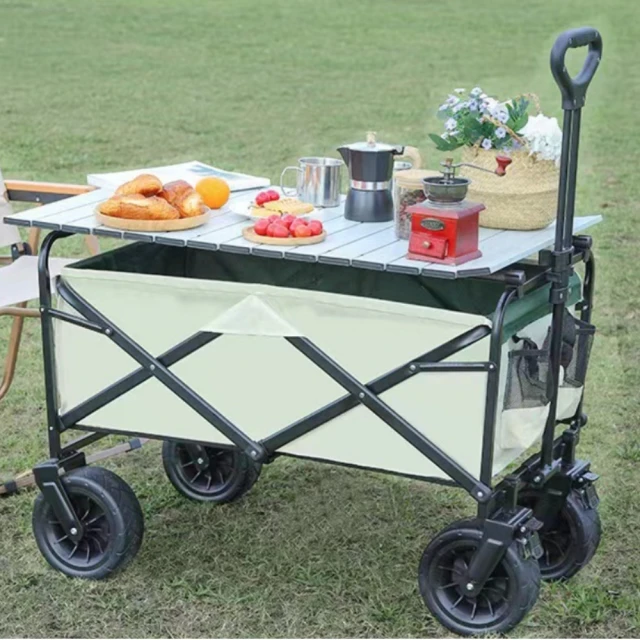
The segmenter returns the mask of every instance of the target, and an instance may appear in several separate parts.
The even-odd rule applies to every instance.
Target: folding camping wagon
[[[75,231],[114,234],[83,222],[63,222],[45,239],[40,256],[41,311],[51,459],[34,469],[41,492],[34,507],[33,522],[37,544],[50,565],[70,576],[103,578],[132,560],[144,535],[141,509],[131,489],[114,472],[86,466],[82,448],[107,434],[133,434],[162,439],[164,469],[177,490],[196,501],[223,503],[239,499],[257,481],[262,466],[283,454],[381,471],[462,487],[477,503],[477,517],[455,523],[438,534],[427,547],[419,565],[419,587],[426,604],[440,622],[459,634],[502,632],[517,624],[536,602],[541,579],[568,579],[591,560],[601,536],[594,480],[589,463],[575,458],[579,435],[587,420],[581,405],[594,328],[591,319],[595,267],[590,237],[573,233],[598,220],[573,217],[580,117],[587,86],[600,60],[602,44],[597,30],[585,28],[562,33],[552,50],[552,70],[562,92],[565,119],[556,229],[519,233],[516,240],[532,253],[541,249],[537,260],[517,261],[499,270],[449,267],[432,270],[409,262],[356,259],[357,239],[342,262],[316,254],[322,244],[298,253],[272,249],[248,250],[244,244],[184,235],[123,234],[140,241],[63,268],[52,297],[48,268],[53,243]],[[589,48],[583,72],[571,80],[563,64],[566,50],[581,45]],[[493,485],[492,480],[541,438],[541,450]],[[287,402],[272,402],[273,392],[283,379],[288,384]],[[71,428],[90,432],[62,446],[61,433]],[[573,269],[584,263],[583,280]]]

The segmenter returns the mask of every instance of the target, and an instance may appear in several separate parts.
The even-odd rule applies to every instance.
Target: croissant
[[[165,184],[162,189],[158,194],[158,196],[163,198],[175,207],[179,199],[194,191],[193,187],[187,182],[183,180],[176,180]]]
[[[180,217],[192,217],[202,215],[205,211],[204,203],[202,198],[194,189],[191,193],[187,193],[186,195],[179,199],[175,206],[177,207],[180,213]]]
[[[155,176],[150,174],[141,174],[132,180],[121,185],[115,192],[116,195],[127,195],[140,194],[144,196],[154,196],[163,190],[162,182]]]
[[[177,180],[164,185],[163,189],[158,195],[163,198],[178,209],[180,213],[180,217],[192,217],[202,215],[205,209],[203,201],[201,197],[190,184],[183,180]]]
[[[117,195],[100,204],[99,209],[100,213],[114,217],[131,219],[150,220],[163,220],[176,219],[180,217],[179,211],[165,200],[161,198],[154,196],[146,198],[140,194],[133,194],[131,195]]]

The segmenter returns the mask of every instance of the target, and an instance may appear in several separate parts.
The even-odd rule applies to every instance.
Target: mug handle
[[[283,194],[288,197],[294,197],[298,195],[297,187],[292,189],[293,193],[287,193],[287,189],[291,189],[284,186],[283,181],[284,183],[284,177],[287,171],[292,170],[301,171],[300,167],[294,166],[287,166],[282,172],[280,178],[280,187]]]
[[[403,152],[400,157],[408,157],[412,162],[412,169],[420,169],[422,166],[422,157],[418,149],[414,147],[410,146],[405,146]]]

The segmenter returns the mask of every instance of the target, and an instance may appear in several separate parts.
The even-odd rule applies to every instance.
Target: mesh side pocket
[[[513,350],[509,352],[509,363],[504,400],[504,410],[540,407],[548,404],[548,389],[549,355],[548,351],[538,349],[533,342],[525,341],[525,349],[519,350]]]
[[[577,318],[574,318],[575,323],[576,335],[571,361],[565,369],[564,385],[568,386],[577,387],[583,386],[585,382],[587,370],[593,338],[595,333],[595,326],[585,322]]]

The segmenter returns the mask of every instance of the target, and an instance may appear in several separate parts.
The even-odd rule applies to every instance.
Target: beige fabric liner
[[[171,368],[177,375],[252,438],[261,440],[346,394],[342,388],[280,336],[304,335],[361,382],[368,382],[480,324],[489,324],[485,317],[363,298],[257,285],[85,270],[63,269],[63,276],[81,295],[155,356],[204,328],[225,334]],[[483,373],[419,373],[380,397],[474,476],[479,474],[487,374]],[[363,406],[359,406],[286,446],[283,452],[409,474],[445,478],[445,474]],[[88,417],[83,424],[111,429],[216,443],[228,442],[218,431],[153,378]],[[137,368],[137,364],[106,337],[57,320],[55,324],[56,353],[61,410],[66,411]],[[495,473],[522,453],[534,429],[544,427],[543,416],[537,416],[520,439],[506,434],[497,420]],[[488,357],[489,341],[487,337],[449,359],[453,361],[485,361]],[[73,310],[61,300],[60,307],[73,314]],[[514,419],[507,426],[510,432],[519,422]]]

